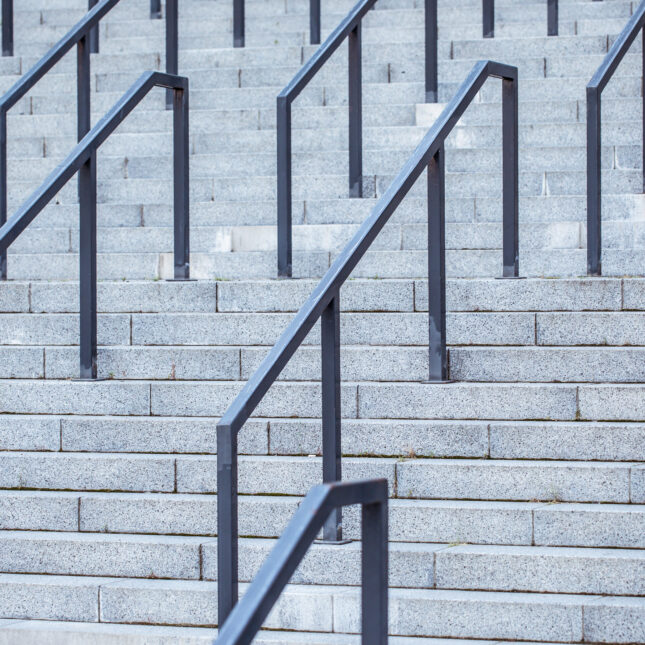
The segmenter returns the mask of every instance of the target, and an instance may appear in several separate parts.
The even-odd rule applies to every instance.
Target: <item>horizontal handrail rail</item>
[[[292,277],[292,169],[291,146],[291,104],[344,41],[348,38],[349,142],[349,197],[362,197],[362,83],[361,60],[361,20],[374,5],[377,0],[360,0],[346,16],[277,97],[277,197],[278,219],[278,275]]]
[[[91,119],[90,90],[91,86],[90,65],[90,52],[98,52],[98,26],[101,19],[118,4],[121,0],[88,0],[89,12],[26,73],[0,98],[0,227],[7,221],[7,113],[22,98],[75,46],[77,47],[77,125],[79,142],[90,129]],[[167,0],[166,47],[166,73],[176,75],[178,66],[177,39],[177,0]],[[7,262],[6,253],[0,251],[0,280],[7,280]],[[168,91],[166,103],[168,109],[172,108],[172,92]]]
[[[225,412],[217,426],[218,496],[218,575],[220,618],[222,622],[237,601],[238,568],[237,555],[238,523],[237,483],[237,434],[318,320],[321,318],[323,482],[341,480],[340,419],[340,289],[424,169],[428,168],[429,250],[430,381],[446,380],[445,297],[443,149],[445,140],[489,76],[502,78],[503,122],[503,276],[516,278],[519,273],[518,250],[518,146],[517,127],[518,91],[517,68],[492,61],[481,61],[476,64],[455,95],[432,126],[349,243],[344,248],[260,365]],[[325,539],[341,539],[341,517],[339,511],[325,526]]]
[[[640,4],[631,17],[588,84],[586,90],[587,112],[587,275],[598,276],[602,275],[601,204],[602,193],[601,182],[601,98],[602,92],[638,35],[638,31],[642,31],[642,40],[643,74],[645,74],[645,0],[641,0]],[[643,192],[645,192],[645,94],[643,100]]]
[[[80,374],[81,379],[95,379],[97,374],[96,307],[96,152],[101,145],[127,116],[155,86],[166,88],[174,92],[173,146],[174,150],[174,262],[175,280],[189,279],[189,168],[188,79],[159,72],[148,72],[143,74],[108,112],[81,140],[9,220],[0,227],[0,253],[5,254],[7,250],[50,201],[75,174],[79,172],[80,236],[79,254],[80,258]]]
[[[313,487],[301,504],[243,597],[220,628],[216,645],[250,645],[286,585],[305,555],[328,516],[336,509],[344,506],[362,504],[362,581],[362,636],[361,641],[363,645],[387,645],[388,627],[388,486],[385,478],[352,482],[334,483]]]

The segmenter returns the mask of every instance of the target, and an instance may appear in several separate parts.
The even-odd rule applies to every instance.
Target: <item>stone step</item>
[[[645,507],[641,504],[554,503],[447,500],[417,500],[395,499],[390,501],[390,539],[398,543],[490,544],[560,546],[643,548],[643,527],[645,520]],[[121,534],[216,535],[217,497],[211,494],[165,493],[102,493],[0,490],[0,529],[10,531],[77,531]],[[279,537],[301,501],[298,497],[240,495],[240,532],[246,536],[270,538]],[[344,537],[360,541],[360,519],[358,510],[350,508],[344,511]]]
[[[419,544],[390,542],[390,587],[515,591],[625,595],[642,595],[645,550],[516,546]],[[217,576],[217,541],[213,539],[141,535],[118,535],[88,532],[0,531],[0,569],[5,573],[33,573],[36,552],[51,564],[35,573],[141,578],[166,578],[215,580]],[[320,544],[313,545],[291,580],[294,584],[360,586],[360,542],[355,541],[347,545],[336,547]],[[240,541],[240,582],[251,582],[275,545],[275,539],[253,539]],[[90,525],[106,520],[101,506],[92,508],[91,501],[87,511]],[[196,507],[198,512],[207,512],[212,522],[216,519],[210,509]]]
[[[638,598],[575,595],[470,591],[394,589],[391,593],[390,633],[444,637],[524,640],[538,637],[541,641],[582,642],[583,628],[587,642],[617,640],[626,644],[643,640],[643,600]],[[100,589],[100,620],[105,623],[137,623],[179,625],[213,625],[216,619],[216,583],[200,581],[126,580],[114,582],[104,578],[72,578],[66,577],[6,575],[0,579],[8,600],[6,614],[20,618],[25,604],[39,607],[39,619],[98,621],[99,616],[97,598]],[[292,585],[287,588],[267,622],[266,627],[296,630],[356,633],[360,631],[360,593],[350,587]]]
[[[450,378],[462,382],[498,383],[502,382],[547,383],[641,383],[645,378],[643,371],[645,348],[622,347],[606,348],[602,347],[566,348],[451,347],[448,352],[448,371]],[[176,381],[231,381],[250,379],[268,352],[268,348],[203,346],[196,337],[193,347],[156,347],[122,346],[98,347],[98,378],[127,380]],[[345,380],[368,382],[423,382],[428,376],[428,347],[343,345],[341,354],[341,374]],[[13,347],[5,345],[0,348],[0,379],[57,379],[74,378],[78,370],[78,347]],[[280,375],[279,380],[299,382],[316,380],[320,376],[319,347],[304,347],[299,349]],[[420,337],[416,343],[423,345]]]
[[[420,499],[464,499],[522,501],[538,500],[583,502],[642,503],[645,498],[645,468],[641,463],[520,460],[357,458],[348,457],[342,461],[346,479],[389,477],[393,495],[395,477],[398,497]],[[4,471],[0,483],[1,487],[19,489],[148,492],[216,493],[216,456],[95,453],[48,453],[4,452],[0,456]],[[245,456],[240,458],[240,493],[251,495],[280,494],[301,496],[320,481],[321,460],[312,456]],[[509,488],[508,483],[512,479],[514,486]]]
[[[217,634],[216,628],[178,627],[80,622],[61,622],[37,620],[1,620],[0,625],[0,643],[6,642],[15,645],[27,645],[43,638],[61,637],[62,642],[69,642],[73,639],[81,639],[77,642],[90,642],[94,645],[165,645],[171,638],[173,645],[211,645]],[[361,636],[335,633],[303,633],[268,630],[259,632],[253,641],[258,645],[359,645]],[[447,645],[444,639],[422,638],[390,637],[388,641],[394,645]],[[464,641],[464,645],[494,645],[489,641],[470,641]]]

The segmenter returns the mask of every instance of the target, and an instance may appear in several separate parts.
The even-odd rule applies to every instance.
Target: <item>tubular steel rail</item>
[[[433,103],[438,101],[438,0],[425,0],[425,84],[426,102]],[[482,0],[483,28],[483,38],[494,38],[495,8],[494,0]],[[558,0],[547,0],[547,34],[551,36],[558,35]]]
[[[52,171],[43,183],[0,229],[0,252],[5,258],[7,249],[72,177],[78,172],[80,224],[79,266],[80,310],[80,379],[95,379],[97,375],[97,326],[96,219],[96,154],[99,147],[149,92],[155,86],[167,88],[174,93],[174,273],[176,281],[189,279],[189,168],[188,79],[159,72],[148,72],[143,74],[114,106],[79,142],[60,165]]]
[[[330,513],[343,506],[362,504],[362,645],[386,645],[388,641],[388,487],[386,479],[378,479],[342,483],[338,482],[314,487],[303,501],[244,596],[221,625],[216,645],[249,645],[258,631],[286,585],[303,558]]]
[[[2,56],[13,56],[14,50],[13,19],[13,0],[2,0]]]
[[[602,195],[601,182],[601,98],[603,90],[611,78],[640,31],[642,31],[642,42],[643,72],[645,76],[645,0],[642,0],[625,27],[614,43],[600,66],[593,76],[586,89],[587,106],[587,275],[598,276],[602,274],[601,256],[602,252],[601,229],[601,199]],[[643,190],[645,193],[645,94],[643,100]]]
[[[456,94],[433,125],[355,235],[339,255],[298,313],[220,420],[217,427],[218,493],[218,578],[220,623],[224,620],[237,601],[238,563],[237,437],[238,433],[316,323],[321,318],[323,482],[341,481],[341,419],[339,298],[341,287],[423,171],[428,168],[429,310],[429,380],[437,383],[446,379],[446,347],[444,209],[444,141],[490,75],[503,80],[503,276],[516,278],[519,273],[518,250],[518,105],[517,68],[490,61],[479,61],[474,67]],[[324,528],[323,539],[336,542],[342,538],[341,513],[339,509],[331,515]]]
[[[277,196],[278,218],[278,276],[292,277],[292,169],[291,146],[291,104],[343,42],[348,38],[349,142],[349,197],[362,197],[362,80],[361,57],[361,20],[374,5],[377,0],[360,0],[315,53],[277,97]]]
[[[121,0],[89,0],[90,11],[33,67],[12,86],[0,99],[0,227],[7,221],[7,115],[9,110],[22,98],[75,46],[77,47],[77,118],[78,142],[86,135],[91,126],[91,80],[90,55],[93,41],[98,51],[98,23]],[[167,67],[174,67],[174,71],[166,74],[176,74],[177,62],[177,0],[168,0],[168,7],[175,19],[167,21],[166,27]],[[6,259],[6,252],[0,250],[0,280],[7,280]],[[172,92],[168,92],[167,107],[171,108],[173,104]]]

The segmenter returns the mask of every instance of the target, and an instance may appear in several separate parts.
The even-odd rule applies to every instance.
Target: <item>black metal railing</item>
[[[2,56],[13,56],[14,50],[13,17],[13,0],[2,0]]]
[[[166,66],[166,74],[178,74],[178,4],[179,0],[166,0],[166,28],[165,32]],[[150,9],[150,17],[153,19],[162,19],[162,7],[161,0],[151,0]],[[167,94],[166,108],[171,110],[172,102],[172,93],[170,90]]]
[[[76,45],[77,51],[77,138],[79,142],[91,128],[91,75],[90,56],[93,41],[98,51],[98,27],[100,20],[121,0],[89,0],[90,11],[33,67],[12,86],[0,99],[0,227],[7,221],[7,118],[9,110],[22,98]],[[166,25],[167,68],[175,68],[167,74],[177,74],[177,0],[168,0],[171,16]],[[6,252],[0,251],[0,280],[7,280],[6,259]],[[173,105],[172,90],[167,93],[167,108],[171,109]]]
[[[243,597],[221,625],[215,645],[249,645],[255,636],[286,585],[305,555],[330,513],[343,506],[362,504],[362,580],[362,636],[361,641],[363,645],[386,645],[388,640],[388,485],[385,479],[325,484],[314,487],[304,499],[272,551]]]
[[[425,0],[425,84],[426,102],[433,103],[438,102],[438,0]],[[483,32],[483,38],[494,38],[495,32],[495,7],[494,0],[482,0]],[[558,0],[547,0],[547,32],[549,36],[558,35]]]
[[[146,72],[137,81],[111,109],[79,142],[60,165],[52,171],[43,183],[0,229],[0,251],[6,259],[6,251],[49,202],[77,172],[80,214],[79,273],[80,303],[80,379],[95,379],[97,375],[97,285],[96,261],[97,257],[96,154],[99,147],[155,85],[173,90],[174,100],[174,273],[176,281],[189,279],[189,114],[188,79],[159,72]]]
[[[490,61],[480,61],[476,65],[357,232],[340,254],[261,364],[226,411],[217,426],[218,492],[218,573],[220,620],[224,620],[237,601],[238,554],[237,445],[238,433],[319,319],[321,323],[323,482],[341,481],[341,418],[339,297],[342,286],[424,169],[428,168],[429,308],[429,380],[434,383],[446,379],[446,344],[444,220],[444,141],[488,78],[492,76],[502,79],[503,119],[503,276],[516,278],[519,273],[518,250],[518,203],[517,68]],[[323,540],[338,541],[343,537],[341,511],[335,511],[324,526]]]
[[[587,275],[598,276],[602,275],[601,200],[602,196],[601,181],[601,101],[602,92],[614,73],[640,31],[642,32],[643,73],[645,74],[645,0],[642,0],[625,27],[614,43],[600,66],[586,87],[587,108]],[[643,190],[645,193],[645,94],[643,100]]]
[[[344,41],[348,39],[349,145],[349,197],[362,197],[362,76],[361,53],[361,21],[377,0],[360,0],[352,9],[315,53],[277,97],[277,197],[278,219],[278,276],[292,276],[292,166],[291,143],[291,104]]]

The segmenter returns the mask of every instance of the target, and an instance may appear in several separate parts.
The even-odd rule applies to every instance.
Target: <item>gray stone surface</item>
[[[496,422],[490,424],[490,457],[500,459],[544,459],[626,461],[642,459],[645,442],[645,426],[637,423],[570,423],[548,422]]]
[[[72,492],[58,493],[52,493],[36,491],[1,491],[0,496],[0,529],[60,531],[75,531],[79,529],[78,494]]]
[[[488,499],[605,502],[629,502],[629,466],[608,462],[567,462],[491,460],[413,460],[397,464],[398,496],[412,498]]]
[[[217,454],[216,428],[218,418],[170,417],[105,417],[65,417],[60,420],[63,451],[77,452],[178,453],[204,453]],[[260,420],[249,420],[238,434],[238,449],[241,454],[268,454],[268,422]],[[56,449],[59,447],[58,427],[56,427]]]
[[[23,575],[1,574],[0,579],[0,611],[6,618],[27,618],[35,620],[57,620],[95,622],[99,621],[98,604],[100,579],[88,577],[47,576],[43,575]]]
[[[579,387],[579,414],[582,419],[595,420],[618,420],[640,421],[645,419],[645,397],[643,397],[643,384],[625,385],[617,385],[601,384],[599,385],[587,385]]]
[[[433,384],[360,384],[358,389],[359,403],[359,418],[411,418],[514,419],[573,420],[576,416],[576,387],[567,385],[511,384],[488,384],[455,383],[447,385]]]
[[[645,557],[642,550],[630,550],[548,547],[466,545],[449,548],[438,552],[436,556],[436,583],[438,588],[563,593],[632,595],[642,595],[645,582]]]
[[[361,456],[441,456],[481,457],[488,455],[488,425],[484,422],[452,421],[419,421],[346,419],[342,425],[342,451],[344,455]],[[271,453],[276,455],[295,454],[305,455],[322,454],[322,426],[320,421],[300,419],[269,420],[269,434]]]
[[[50,451],[56,451],[60,449],[60,420],[54,417],[32,416],[21,416],[0,414],[0,449],[7,450]]]
[[[537,545],[588,546],[642,548],[645,544],[645,509],[641,506],[633,504],[553,504],[537,508],[534,512],[534,540]]]
[[[0,452],[0,485],[5,488],[25,489],[96,490],[147,491],[173,491],[175,483],[174,459],[168,457],[140,455],[38,453]]]
[[[585,634],[588,639],[604,643],[627,643],[642,642],[645,638],[645,600],[641,598],[604,598],[585,606],[584,619],[584,626]]]
[[[101,575],[149,578],[167,578],[198,579],[200,574],[200,538],[190,537],[178,537],[106,535],[99,536],[80,533],[61,533],[12,531],[2,531],[0,543],[0,560],[3,571],[15,573],[41,573],[65,575]]]
[[[641,466],[632,468],[631,475],[631,501],[634,503],[645,503],[645,466]]]

